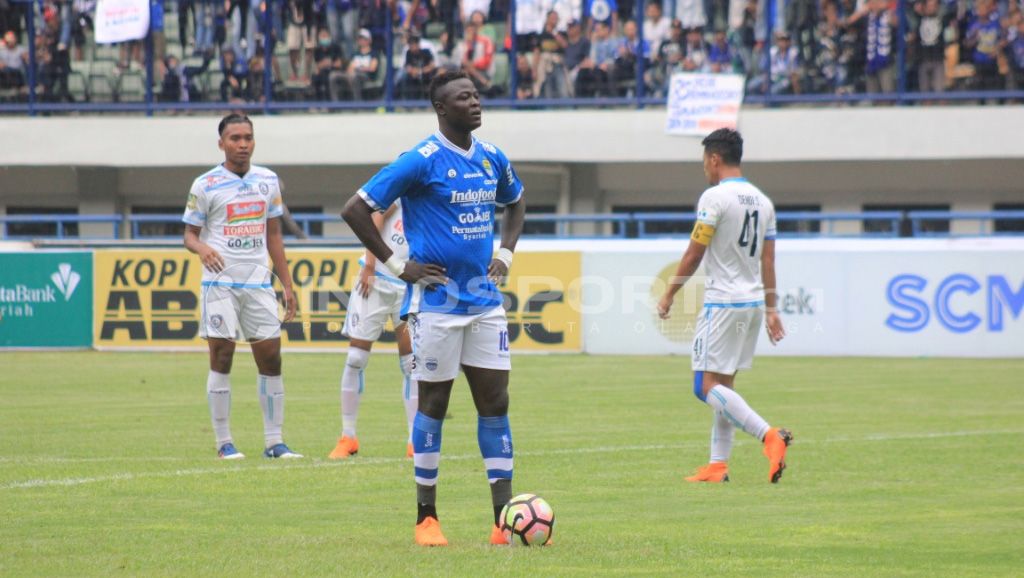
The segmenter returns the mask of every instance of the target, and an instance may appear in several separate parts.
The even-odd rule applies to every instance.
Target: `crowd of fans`
[[[638,26],[636,0],[517,0],[514,12],[508,0],[151,0],[151,29],[159,101],[261,102],[269,92],[276,99],[331,101],[380,99],[384,91],[388,26],[392,27],[395,98],[421,100],[431,77],[440,69],[464,69],[487,96],[510,95],[510,73],[516,71],[516,99],[636,95],[638,75],[648,96],[665,96],[668,80],[675,71],[745,74],[748,94],[891,93],[898,89],[901,68],[905,90],[927,92],[1018,89],[1024,85],[1024,0],[904,0],[902,17],[894,0],[656,0],[643,6],[643,20]],[[76,63],[112,59],[111,80],[142,67],[144,50],[140,41],[99,50],[91,40],[96,0],[43,0],[32,3],[0,0],[0,98],[21,98],[28,90],[27,10],[35,10],[36,91],[44,101],[73,101],[68,79]],[[270,41],[273,59],[264,62],[264,43]],[[517,53],[510,63],[513,42]]]

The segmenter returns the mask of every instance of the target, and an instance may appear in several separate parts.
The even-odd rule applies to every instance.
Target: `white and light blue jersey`
[[[203,286],[214,284],[241,287],[270,287],[270,277],[266,239],[267,220],[283,216],[282,198],[277,175],[269,169],[255,165],[242,177],[219,165],[193,181],[182,220],[186,223],[201,227],[200,240],[212,247],[223,257],[225,264],[224,272],[215,273],[203,268]]]
[[[445,286],[426,289],[419,285],[412,286],[406,295],[402,313],[435,312],[458,314],[477,314],[501,305],[502,296],[486,274],[493,255],[493,230],[496,209],[520,201],[523,186],[506,156],[495,146],[473,138],[469,151],[456,147],[438,131],[384,168],[368,181],[357,193],[373,208],[383,212],[397,199],[402,198],[403,225],[411,259],[421,263],[445,266],[449,282]]]

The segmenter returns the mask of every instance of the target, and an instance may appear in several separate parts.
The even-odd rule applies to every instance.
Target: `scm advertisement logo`
[[[943,328],[954,333],[969,333],[984,325],[984,330],[988,332],[1002,332],[1010,321],[1017,321],[1024,309],[1024,278],[1016,284],[1006,275],[991,275],[977,277],[964,273],[955,273],[932,283],[928,278],[913,274],[902,274],[891,279],[887,286],[886,295],[889,303],[895,310],[888,315],[885,324],[893,330],[910,333],[918,332],[926,328],[934,317]],[[984,296],[983,306],[979,303]]]

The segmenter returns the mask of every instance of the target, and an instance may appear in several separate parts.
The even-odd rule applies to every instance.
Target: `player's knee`
[[[693,393],[701,402],[706,402],[706,394],[704,390],[704,371],[694,371]]]
[[[346,361],[347,366],[360,371],[365,369],[367,367],[370,357],[370,351],[350,346]]]
[[[446,396],[428,394],[424,395],[425,391],[421,391],[418,402],[418,411],[428,417],[442,421],[447,413],[448,399]]]
[[[495,391],[490,395],[481,400],[482,402],[478,410],[479,415],[486,417],[507,415],[509,406],[509,397],[507,388],[502,388]]]

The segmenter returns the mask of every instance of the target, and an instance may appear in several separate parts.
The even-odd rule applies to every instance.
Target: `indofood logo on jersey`
[[[464,191],[451,191],[450,204],[470,204],[493,203],[496,199],[496,189],[479,189]]]
[[[259,235],[264,233],[264,223],[260,222],[264,217],[266,205],[264,201],[249,201],[238,203],[232,203],[227,205],[227,224],[223,230],[224,235],[237,236]]]

